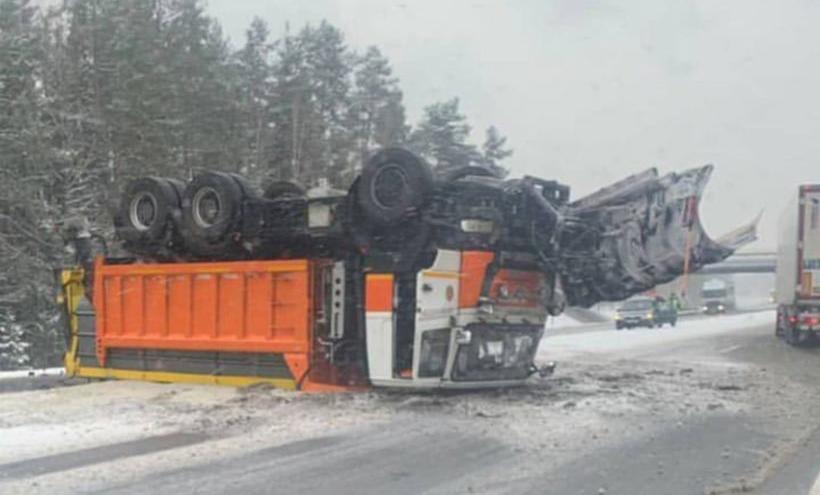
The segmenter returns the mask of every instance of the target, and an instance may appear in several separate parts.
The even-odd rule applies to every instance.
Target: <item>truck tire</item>
[[[800,330],[796,328],[786,328],[785,333],[785,340],[789,345],[794,346],[799,346],[801,343],[801,339]]]
[[[277,180],[272,182],[265,187],[263,197],[270,200],[292,198],[300,198],[305,197],[306,193],[305,189],[300,184],[290,181]]]
[[[169,229],[173,229],[174,219],[179,217],[182,199],[177,188],[182,182],[174,180],[157,177],[142,177],[129,182],[123,195],[121,203],[115,219],[115,226],[117,235],[126,242],[145,245],[158,244],[167,239],[169,234]]]
[[[406,150],[399,148],[388,148],[378,152],[367,163],[359,179],[356,196],[360,209],[367,218],[375,223],[384,226],[398,222],[404,219],[411,213],[424,205],[433,187],[433,179],[431,169],[421,158]]]
[[[245,191],[238,181],[229,174],[214,172],[206,172],[195,177],[185,190],[183,199],[182,222],[185,242],[192,247],[216,243],[221,244],[233,232],[239,229],[241,221],[242,202],[245,196]]]

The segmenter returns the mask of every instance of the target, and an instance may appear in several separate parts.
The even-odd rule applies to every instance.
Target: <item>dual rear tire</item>
[[[180,229],[188,249],[196,255],[218,257],[233,255],[238,248],[239,234],[241,226],[242,204],[246,196],[252,193],[251,186],[238,177],[231,174],[216,172],[206,172],[196,176],[186,188],[183,197]]]
[[[177,180],[151,176],[132,180],[127,186],[114,219],[116,232],[121,239],[137,250],[165,247],[175,242],[175,224],[180,218],[185,184]]]
[[[181,256],[191,255],[222,258],[237,257],[241,251],[239,234],[241,226],[243,200],[255,194],[252,185],[239,175],[217,172],[208,172],[197,175],[187,186],[179,180],[156,177],[145,177],[132,180],[126,187],[115,221],[116,234],[135,252],[166,257],[171,253]]]

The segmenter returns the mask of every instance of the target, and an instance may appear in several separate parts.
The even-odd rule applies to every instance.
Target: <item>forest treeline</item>
[[[253,19],[243,40],[231,45],[201,0],[68,0],[42,9],[24,0],[0,0],[0,369],[59,364],[64,343],[55,298],[58,289],[54,271],[66,261],[66,248],[61,234],[67,224],[86,223],[95,232],[110,239],[112,212],[124,182],[136,176],[153,174],[187,179],[204,168],[240,172],[259,184],[271,179],[292,179],[309,186],[326,177],[334,187],[346,188],[368,155],[382,146],[401,145],[417,151],[439,170],[471,164],[506,173],[503,162],[512,153],[502,135],[493,127],[487,128],[483,144],[470,143],[471,128],[456,98],[427,106],[419,123],[407,123],[401,87],[387,57],[375,46],[356,51],[346,44],[343,31],[326,22],[286,30],[277,38],[262,19]]]

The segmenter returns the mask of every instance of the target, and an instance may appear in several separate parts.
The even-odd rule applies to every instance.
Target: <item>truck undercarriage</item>
[[[285,362],[284,377],[298,387],[377,385],[429,387],[487,386],[521,382],[534,372],[533,360],[547,316],[560,314],[566,305],[587,307],[597,302],[621,300],[728,256],[748,235],[713,241],[703,232],[696,207],[713,167],[707,166],[661,177],[653,168],[572,202],[567,185],[531,177],[503,180],[478,167],[467,167],[436,179],[425,162],[406,150],[394,148],[375,153],[348,191],[306,192],[293,182],[273,182],[261,196],[240,175],[212,172],[197,175],[189,184],[151,176],[130,182],[115,218],[116,231],[132,258],[99,260],[83,272],[84,290],[92,302],[95,319],[83,332],[95,334],[93,369],[105,369],[110,356],[134,351],[144,359],[131,368],[179,368],[171,357],[157,357],[160,364],[145,362],[146,352],[206,352],[214,360],[207,374],[224,373],[219,353],[238,352],[240,361],[261,352]],[[288,341],[274,335],[281,324],[274,316],[255,327],[250,312],[226,318],[230,305],[267,304],[282,305],[281,295],[272,294],[260,304],[247,294],[255,279],[281,270],[287,273],[284,279],[304,277],[304,313],[289,325],[302,328],[300,337]],[[181,322],[201,321],[200,282],[215,323],[188,324],[189,336],[172,338]],[[185,311],[174,313],[174,303],[156,303],[177,297],[193,301]],[[192,289],[173,289],[175,279],[185,279]],[[80,306],[79,299],[67,297],[69,312]],[[304,268],[283,268],[287,262],[304,262]],[[217,279],[214,288],[199,280],[205,277]],[[78,369],[78,353],[66,357]],[[205,336],[191,337],[206,326]]]

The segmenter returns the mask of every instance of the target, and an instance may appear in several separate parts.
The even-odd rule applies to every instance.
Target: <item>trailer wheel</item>
[[[786,329],[785,334],[785,341],[790,345],[795,346],[799,346],[801,341],[800,336],[800,330],[796,328],[792,327]]]
[[[168,229],[172,227],[172,219],[177,216],[181,206],[181,198],[176,188],[178,181],[156,177],[144,177],[130,181],[127,186],[115,219],[115,226],[118,236],[126,242],[142,244],[149,244],[161,242],[167,237]]]
[[[361,175],[358,183],[357,198],[360,208],[367,218],[381,225],[388,225],[405,219],[408,214],[424,205],[433,186],[432,172],[427,164],[418,156],[406,150],[398,148],[388,148],[379,152],[368,161]]]
[[[220,243],[232,231],[238,229],[241,215],[242,201],[245,195],[243,188],[235,178],[228,174],[213,172],[206,172],[195,177],[184,192],[182,221],[186,240],[192,247],[204,243]]]
[[[304,187],[297,183],[292,181],[277,180],[272,182],[265,187],[263,197],[272,200],[278,199],[295,198],[303,198],[306,194]]]

